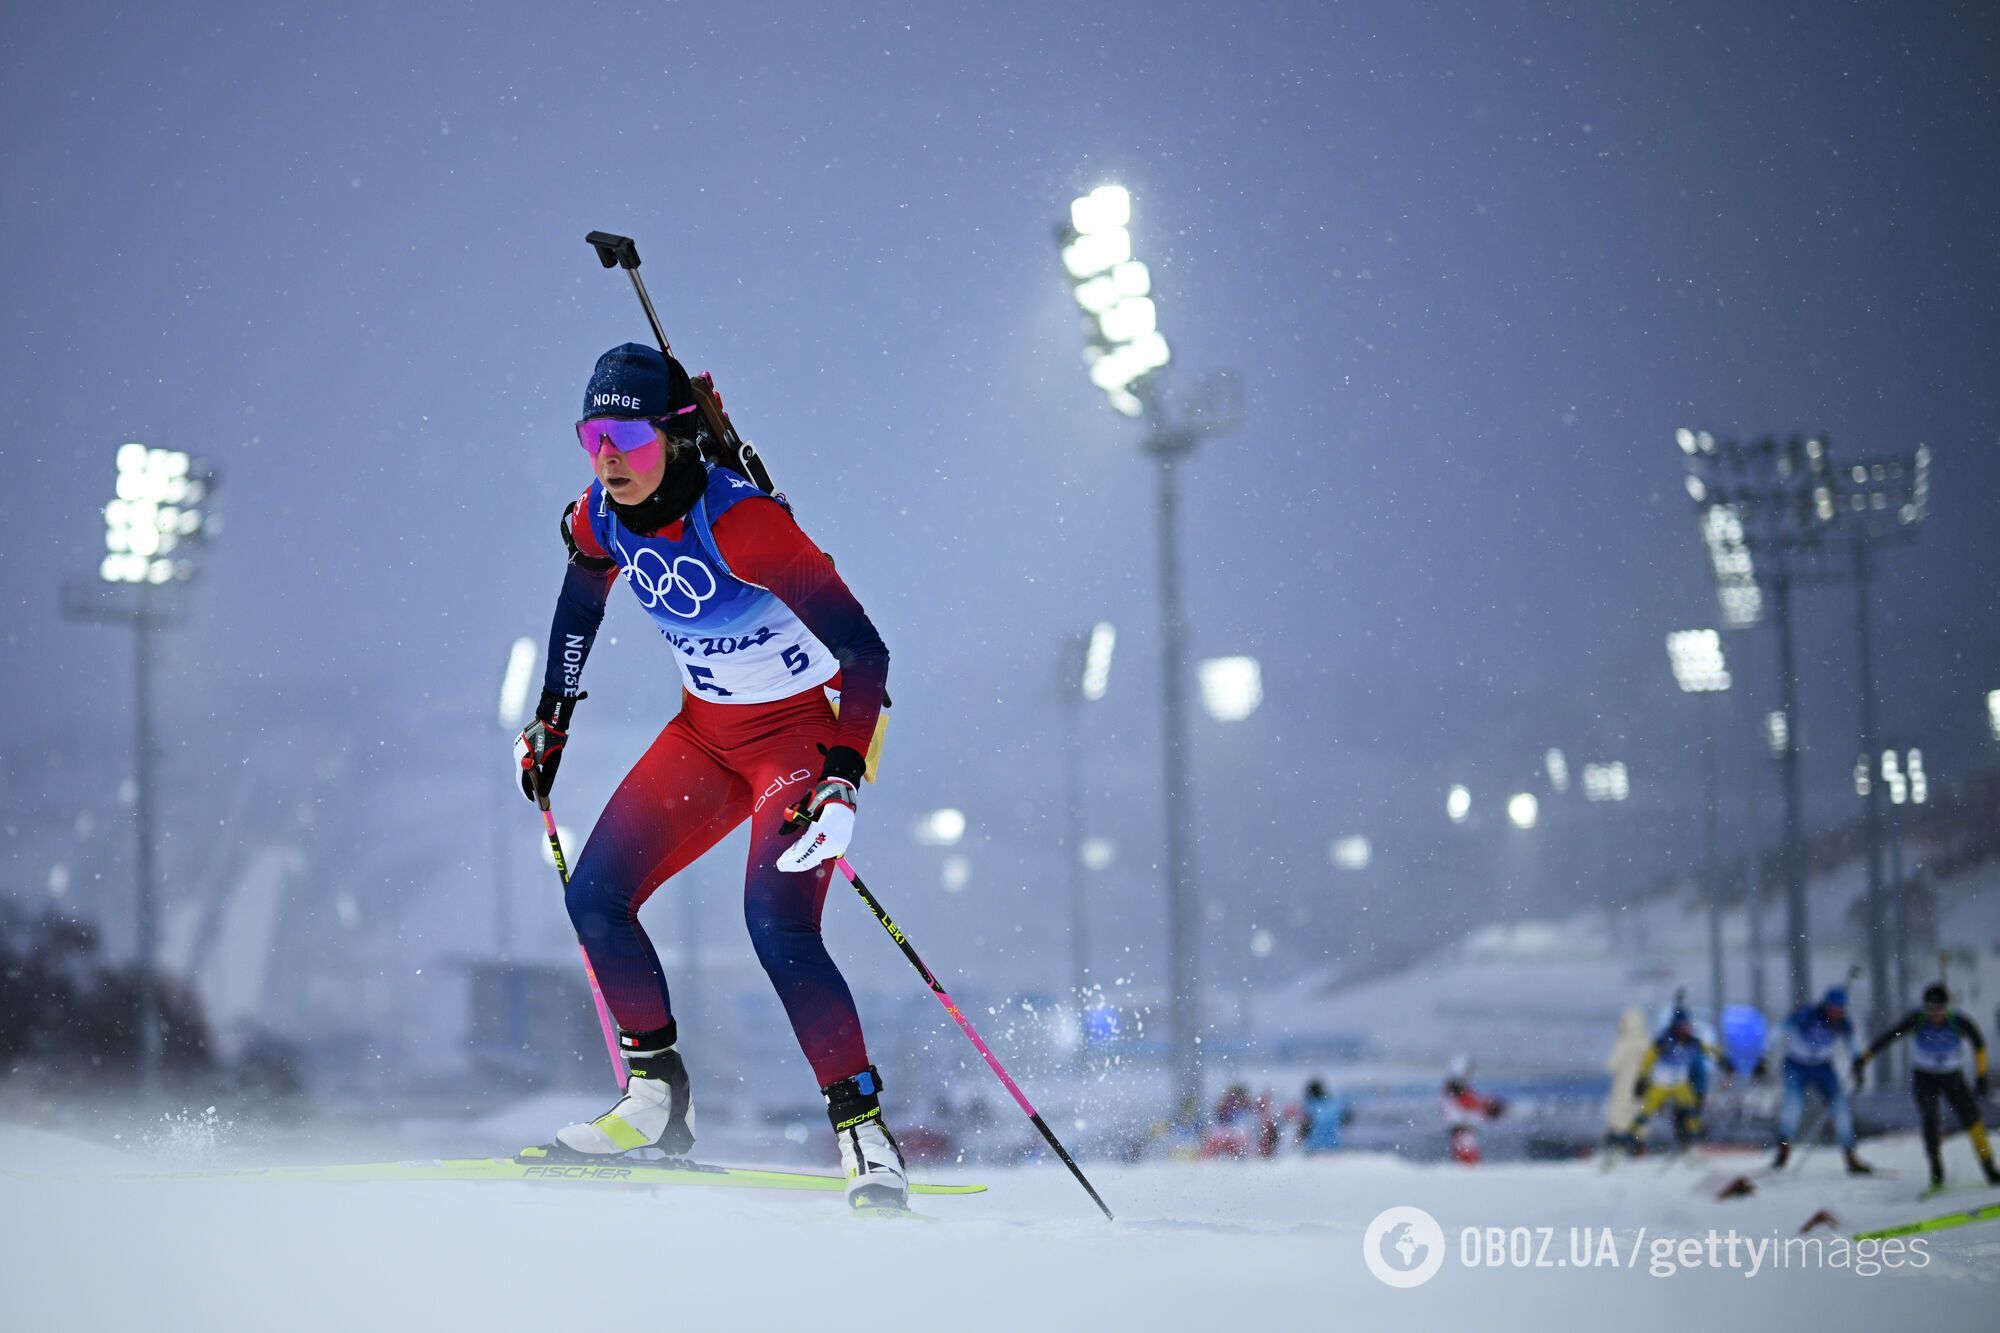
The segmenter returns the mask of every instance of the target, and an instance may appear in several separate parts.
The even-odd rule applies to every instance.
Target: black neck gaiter
[[[708,473],[700,449],[691,444],[676,445],[668,461],[660,484],[650,496],[634,505],[625,505],[611,500],[613,510],[625,528],[642,535],[650,535],[685,517],[706,488]]]

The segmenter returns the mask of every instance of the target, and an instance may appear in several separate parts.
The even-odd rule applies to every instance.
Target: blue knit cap
[[[1826,993],[1822,1003],[1827,1007],[1836,1007],[1844,1009],[1848,1006],[1848,992],[1844,986],[1832,986]]]
[[[584,395],[581,417],[606,416],[640,418],[666,417],[693,402],[685,377],[657,348],[629,342],[606,352],[598,359]]]

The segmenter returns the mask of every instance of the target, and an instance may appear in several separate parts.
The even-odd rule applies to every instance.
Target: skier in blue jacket
[[[1827,1105],[1849,1174],[1870,1175],[1874,1169],[1855,1154],[1856,1137],[1849,1095],[1834,1061],[1835,1047],[1844,1047],[1850,1063],[1854,1057],[1854,1030],[1847,1016],[1848,994],[1843,986],[1830,987],[1820,1002],[1795,1010],[1775,1031],[1773,1040],[1781,1046],[1784,1087],[1773,1169],[1783,1169],[1789,1162],[1792,1143],[1799,1129],[1807,1090],[1816,1091]],[[1759,1061],[1752,1077],[1762,1078],[1768,1070],[1768,1057]]]

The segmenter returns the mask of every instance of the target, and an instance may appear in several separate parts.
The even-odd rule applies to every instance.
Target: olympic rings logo
[[[677,556],[670,565],[665,556],[650,548],[642,548],[635,557],[619,544],[619,551],[625,558],[625,573],[638,598],[648,608],[660,608],[677,617],[691,620],[698,616],[704,603],[715,595],[719,586],[713,572],[702,561],[690,556]],[[649,558],[654,567],[646,566]]]

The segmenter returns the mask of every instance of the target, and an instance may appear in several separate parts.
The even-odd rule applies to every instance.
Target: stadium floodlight
[[[1853,584],[1861,701],[1859,748],[1864,756],[1885,751],[1876,731],[1877,702],[1873,586],[1877,576],[1878,548],[1912,544],[1929,508],[1931,450],[1921,443],[1907,455],[1849,460],[1817,479],[1814,518],[1848,541],[1853,563],[1843,576]],[[1880,803],[1885,793],[1893,806],[1908,800],[1910,781],[1900,763],[1892,770],[1883,768],[1867,794],[1864,813],[1867,959],[1871,999],[1870,1026],[1884,1027],[1892,1020],[1892,961],[1887,949],[1884,916],[1889,883],[1884,874],[1885,833]]]
[[[1742,629],[1756,624],[1763,618],[1763,599],[1739,510],[1731,505],[1709,504],[1702,509],[1701,530],[1725,627]],[[1700,504],[1709,497],[1707,486],[1691,473],[1687,479],[1691,496]]]
[[[1709,934],[1711,1011],[1720,1014],[1724,1009],[1724,974],[1720,852],[1720,799],[1715,730],[1711,713],[1703,710],[1703,842],[1705,854],[1703,885]],[[1712,628],[1669,632],[1665,639],[1676,684],[1684,694],[1718,696],[1732,686],[1720,633]],[[1624,799],[1622,789],[1615,799]]]
[[[104,506],[105,552],[98,571],[104,582],[157,585],[192,578],[194,568],[181,549],[202,538],[211,524],[204,510],[211,480],[206,470],[185,453],[128,441],[116,453],[117,478],[114,498]]]
[[[1787,725],[1777,748],[1784,799],[1783,880],[1793,1000],[1801,1004],[1812,994],[1812,951],[1807,919],[1803,789],[1799,765],[1798,686],[1790,596],[1795,585],[1850,580],[1856,588],[1862,706],[1859,751],[1875,755],[1873,655],[1870,602],[1875,547],[1887,542],[1909,543],[1928,510],[1931,451],[1922,444],[1905,457],[1853,460],[1837,466],[1824,437],[1718,441],[1708,433],[1683,429],[1674,436],[1685,461],[1687,491],[1699,511],[1725,629],[1746,627],[1768,610],[1778,632],[1779,704]],[[1879,782],[1872,784],[1865,814],[1869,968],[1873,1024],[1887,1024],[1889,989],[1878,914],[1882,896]],[[1854,553],[1851,574],[1808,567],[1838,538],[1846,538]]]
[[[1358,870],[1367,868],[1372,860],[1372,849],[1369,839],[1362,835],[1346,835],[1333,840],[1330,849],[1330,859],[1335,866],[1343,869]]]
[[[1092,382],[1105,392],[1114,409],[1134,418],[1144,413],[1144,403],[1134,390],[1141,380],[1170,363],[1171,351],[1159,328],[1150,269],[1132,256],[1130,192],[1117,185],[1103,185],[1071,201],[1069,223],[1058,231],[1062,261],[1071,282],[1073,298],[1089,321],[1090,333],[1084,356]]]
[[[962,840],[968,824],[963,811],[953,808],[941,808],[930,812],[919,819],[913,832],[913,839],[920,844],[930,846],[955,846]]]
[[[1880,757],[1880,771],[1882,780],[1888,792],[1891,804],[1900,806],[1908,800],[1908,784],[1898,753],[1893,749],[1883,751]]]
[[[1071,205],[1071,224],[1079,235],[1093,235],[1128,226],[1131,218],[1130,194],[1123,187],[1112,184],[1097,187],[1088,195],[1075,199]]]
[[[1872,787],[1871,767],[1868,754],[1858,756],[1853,770],[1854,785],[1857,796],[1866,797],[1870,794]],[[1884,755],[1885,769],[1890,756]]]
[[[1116,862],[1117,843],[1109,838],[1096,836],[1084,839],[1080,845],[1079,854],[1080,863],[1086,870],[1101,871],[1108,869]]]
[[[517,788],[513,777],[496,768],[498,782],[493,841],[494,883],[492,897],[495,913],[495,956],[504,962],[513,958],[514,882],[505,829],[511,825],[510,794]],[[518,732],[529,716],[528,694],[532,685],[538,654],[535,640],[524,636],[511,643],[497,705],[498,722],[504,732]],[[515,990],[516,978],[510,973],[503,973],[503,1030],[509,1043],[520,1040],[521,1003]],[[554,852],[544,849],[552,859]]]
[[[1771,753],[1774,758],[1782,758],[1788,753],[1789,741],[1789,725],[1786,713],[1781,709],[1767,712],[1764,719],[1765,736]]]
[[[1106,693],[1116,639],[1115,627],[1108,622],[1098,622],[1091,631],[1085,652],[1084,663],[1080,686],[1082,697],[1090,701],[1102,700]]]
[[[1629,797],[1629,778],[1626,766],[1621,760],[1586,764],[1583,771],[1583,786],[1586,800],[1592,802],[1623,802]]]
[[[1159,696],[1162,731],[1160,797],[1166,808],[1165,846],[1168,1022],[1173,1078],[1170,1115],[1185,1105],[1203,1105],[1199,889],[1195,881],[1194,841],[1185,812],[1193,808],[1188,771],[1187,625],[1181,608],[1177,466],[1191,458],[1201,440],[1234,428],[1241,416],[1235,379],[1222,373],[1208,378],[1203,395],[1178,406],[1149,388],[1152,377],[1172,362],[1172,350],[1163,332],[1153,272],[1134,255],[1132,195],[1121,185],[1104,184],[1073,200],[1055,231],[1065,275],[1087,331],[1082,356],[1089,378],[1119,414],[1146,422],[1143,452],[1158,465],[1159,500],[1162,684]],[[1224,684],[1204,667],[1201,689],[1213,715],[1237,721],[1253,712],[1262,693],[1254,661]],[[1221,684],[1234,701],[1220,714],[1213,706],[1211,684]],[[1080,915],[1072,923],[1073,945],[1081,956]]]
[[[1666,638],[1672,669],[1677,685],[1683,692],[1696,693],[1721,692],[1729,689],[1732,682],[1726,663],[1721,634],[1712,629],[1673,631]]]
[[[1900,752],[1892,748],[1883,751],[1880,757],[1880,775],[1892,805],[1923,804],[1927,802],[1928,782],[1924,768],[1922,750],[1913,748]],[[1864,755],[1857,773],[1865,771],[1867,759]]]
[[[1510,796],[1507,806],[1508,818],[1515,828],[1525,830],[1533,829],[1538,821],[1539,805],[1537,799],[1532,793],[1522,792]]]
[[[1255,657],[1237,656],[1205,660],[1198,666],[1198,680],[1204,707],[1211,717],[1219,721],[1231,722],[1245,720],[1256,711],[1263,699],[1260,664]]]
[[[964,855],[954,854],[945,857],[941,866],[941,887],[948,893],[960,893],[969,885],[971,872],[971,860]]]
[[[1111,623],[1099,621],[1088,632],[1065,635],[1059,696],[1064,727],[1063,766],[1064,866],[1070,917],[1068,936],[1072,994],[1080,998],[1088,993],[1090,956],[1089,896],[1083,872],[1090,867],[1085,835],[1084,758],[1081,711],[1083,703],[1101,700],[1106,695],[1116,635]]]
[[[1995,740],[2000,742],[2000,689],[1987,691],[1986,701],[1990,735]]]
[[[1558,748],[1549,748],[1545,754],[1545,769],[1551,789],[1557,794],[1563,794],[1568,791],[1570,783],[1569,767],[1564,752]]]
[[[1454,784],[1448,790],[1446,802],[1446,811],[1451,822],[1455,824],[1464,824],[1469,816],[1472,799],[1469,789],[1465,785]]]
[[[137,853],[135,860],[135,1047],[138,1083],[147,1094],[156,1090],[162,1048],[157,960],[157,922],[155,882],[152,674],[154,631],[179,621],[180,609],[166,598],[165,586],[190,581],[195,574],[194,550],[214,534],[217,523],[207,508],[216,483],[211,467],[183,452],[127,441],[115,449],[115,494],[103,507],[104,547],[97,569],[100,582],[130,587],[131,594],[86,595],[79,584],[65,584],[63,612],[67,618],[131,625],[135,632],[135,737],[137,760],[132,781]]]
[[[533,638],[519,637],[512,644],[505,670],[498,705],[498,721],[503,730],[516,731],[525,724],[527,713],[527,698],[537,660],[537,649]]]

